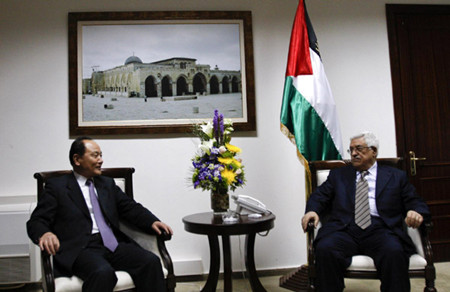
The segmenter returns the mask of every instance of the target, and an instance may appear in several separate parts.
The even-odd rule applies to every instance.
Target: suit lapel
[[[90,219],[91,219],[87,205],[83,195],[76,179],[74,175],[72,174],[71,174],[68,179],[67,190],[68,188],[68,195],[77,207]]]
[[[346,171],[345,176],[345,177],[350,179],[344,179],[346,186],[345,184],[346,193],[349,198],[349,199],[353,206],[354,206],[355,202],[355,190],[356,186],[355,182],[356,178],[356,170],[351,166],[349,166]]]
[[[382,192],[386,186],[391,177],[391,171],[388,169],[387,169],[380,165],[378,165],[377,175],[376,188],[376,198],[378,199]]]

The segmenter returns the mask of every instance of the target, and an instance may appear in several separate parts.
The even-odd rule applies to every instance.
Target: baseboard
[[[32,283],[27,283],[7,284],[0,284],[0,291],[33,291],[37,292],[38,291],[42,291],[42,283],[38,282],[34,282]]]

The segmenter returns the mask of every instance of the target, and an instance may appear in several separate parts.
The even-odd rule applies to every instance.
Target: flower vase
[[[216,215],[222,214],[227,212],[229,208],[229,196],[226,188],[225,190],[221,190],[211,191],[211,207],[215,216]]]

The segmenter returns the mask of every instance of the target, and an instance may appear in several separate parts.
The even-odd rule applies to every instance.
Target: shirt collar
[[[369,174],[368,172],[368,175],[372,175],[377,173],[377,163],[375,160],[375,162],[368,170]]]
[[[368,172],[365,177],[367,178],[368,176],[372,176],[377,174],[377,168],[378,166],[376,160],[375,163],[366,171]],[[358,180],[361,175],[361,172],[359,171],[357,171],[356,179]]]
[[[80,174],[75,171],[73,171],[74,175],[76,179],[79,184],[79,185],[84,186],[86,184],[87,178]]]

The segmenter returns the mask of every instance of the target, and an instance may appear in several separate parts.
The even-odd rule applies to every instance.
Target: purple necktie
[[[86,181],[86,185],[90,188],[89,189],[90,198],[94,214],[95,219],[101,236],[104,244],[110,251],[114,252],[118,245],[117,239],[114,235],[112,230],[106,222],[102,212],[99,205],[98,199],[95,193],[93,181],[90,179]]]

